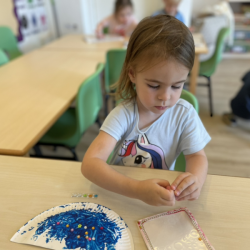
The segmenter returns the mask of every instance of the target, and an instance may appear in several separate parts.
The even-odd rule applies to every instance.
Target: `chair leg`
[[[102,125],[102,124],[99,117],[97,117],[96,122],[98,125],[100,129]]]
[[[70,148],[71,153],[72,152],[74,160],[77,161],[79,161],[77,155],[75,151],[75,148]]]
[[[209,97],[210,112],[210,116],[213,117],[213,107],[212,92],[212,84],[211,79],[212,78],[208,77],[208,83]]]
[[[109,116],[108,115],[108,105],[109,95],[106,95],[105,98],[105,117]]]
[[[42,156],[42,153],[40,148],[38,144],[36,144],[33,148],[35,152],[35,155],[38,156]]]

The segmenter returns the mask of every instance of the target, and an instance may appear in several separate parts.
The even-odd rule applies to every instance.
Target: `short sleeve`
[[[101,128],[99,129],[107,133],[117,140],[117,141],[121,140],[122,137],[126,132],[128,128],[129,115],[128,114],[126,111],[125,107],[121,104],[122,105],[119,105],[111,111],[105,120]]]
[[[177,19],[183,23],[185,24],[184,16],[179,12],[178,11],[176,17],[175,15],[176,19]]]
[[[211,139],[197,113],[193,107],[191,107],[188,112],[181,127],[182,127],[182,130],[179,142],[179,146],[178,150],[179,152],[183,152],[184,155],[189,155],[197,152],[203,149],[204,149],[207,144]]]

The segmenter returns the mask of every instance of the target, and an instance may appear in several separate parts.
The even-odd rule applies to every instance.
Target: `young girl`
[[[104,122],[99,134],[90,146],[84,157],[82,165],[82,172],[84,176],[94,183],[106,189],[132,198],[136,198],[154,206],[167,205],[173,205],[176,200],[193,200],[198,198],[206,177],[208,165],[206,156],[203,149],[210,139],[197,113],[191,104],[180,98],[183,86],[193,65],[194,59],[194,43],[192,35],[188,29],[183,23],[171,16],[161,15],[145,18],[140,22],[130,38],[125,61],[120,78],[117,85],[117,98],[124,101],[111,112]],[[126,177],[113,169],[105,162],[113,151],[113,155],[110,164],[170,170],[174,169],[176,159],[182,151],[186,160],[186,172],[179,175],[171,185],[164,177],[164,172],[162,179],[152,179],[141,181]]]
[[[133,5],[131,1],[132,0],[116,0],[114,14],[108,17],[98,24],[96,31],[96,34],[98,38],[102,38],[103,37],[104,29],[106,28],[109,34],[114,34],[124,36],[130,36],[133,31],[137,25],[137,21],[133,15]]]

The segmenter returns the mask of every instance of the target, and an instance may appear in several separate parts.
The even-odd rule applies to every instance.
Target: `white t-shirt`
[[[110,162],[113,165],[121,165],[142,167],[174,170],[175,162],[181,151],[185,155],[189,155],[202,150],[211,139],[203,125],[196,111],[190,103],[180,98],[177,103],[172,107],[164,112],[155,122],[148,127],[142,130],[138,128],[139,117],[138,108],[136,102],[132,102],[125,104],[121,104],[112,110],[102,125],[101,130],[107,133],[117,140],[113,156]]]

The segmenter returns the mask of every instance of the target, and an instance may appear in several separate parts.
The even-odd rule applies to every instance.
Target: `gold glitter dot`
[[[200,237],[197,239],[200,241],[202,241],[202,238]]]

